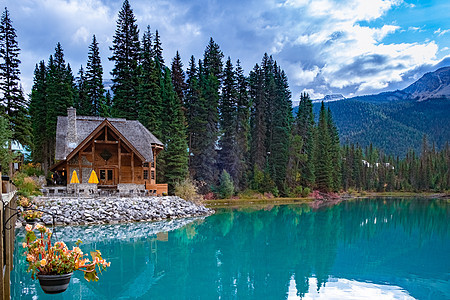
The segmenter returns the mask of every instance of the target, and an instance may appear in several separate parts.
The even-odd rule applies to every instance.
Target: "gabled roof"
[[[64,116],[58,116],[57,122],[56,139],[56,145],[55,160],[65,160],[70,153],[76,148],[94,131],[106,120],[112,126],[139,152],[146,161],[153,161],[153,153],[150,145],[152,144],[163,145],[157,138],[138,121],[115,118],[107,118],[87,116],[76,116],[76,122],[77,142],[74,144],[69,144],[67,139],[68,133],[68,117]]]

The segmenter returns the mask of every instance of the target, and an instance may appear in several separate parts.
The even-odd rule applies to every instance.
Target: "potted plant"
[[[36,221],[36,219],[41,218],[43,214],[42,212],[35,210],[25,210],[22,212],[22,216],[24,219],[28,224],[34,224]]]
[[[100,251],[91,252],[92,262],[88,259],[78,246],[81,242],[79,239],[75,246],[71,251],[64,242],[56,242],[52,246],[51,236],[52,234],[50,230],[41,224],[36,224],[34,227],[30,225],[26,225],[26,242],[22,243],[23,248],[28,248],[24,254],[28,263],[28,272],[30,272],[33,279],[37,277],[44,292],[50,294],[62,293],[66,290],[70,282],[71,275],[77,270],[84,272],[84,278],[88,281],[98,281],[97,270],[100,272],[110,266],[110,262],[102,259]],[[37,237],[33,230],[37,230],[39,233]]]

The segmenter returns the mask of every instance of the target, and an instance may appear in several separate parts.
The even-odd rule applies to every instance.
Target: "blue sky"
[[[226,57],[230,56],[233,61],[240,59],[247,74],[266,52],[274,57],[287,74],[294,101],[298,99],[300,93],[306,91],[314,98],[320,98],[327,94],[340,93],[347,97],[404,88],[425,73],[450,64],[450,1],[442,0],[427,1],[375,0],[233,0],[226,1],[214,0],[186,1],[182,0],[129,0],[137,19],[141,34],[148,24],[160,32],[166,63],[170,63],[178,49],[185,67],[191,55],[202,58],[205,47],[211,37],[219,44]],[[113,64],[107,59],[112,55],[109,49],[115,31],[118,12],[122,5],[122,1],[110,0],[6,0],[21,49],[21,77],[25,91],[29,93],[32,83],[34,66],[41,60],[47,61],[57,42],[61,42],[66,58],[75,73],[86,64],[88,48],[94,33],[99,43],[104,69],[104,78],[108,80]]]

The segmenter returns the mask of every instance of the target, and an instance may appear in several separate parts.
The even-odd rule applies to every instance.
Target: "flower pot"
[[[47,294],[55,294],[64,292],[67,288],[70,282],[70,279],[73,273],[72,271],[71,273],[59,275],[42,275],[38,274],[37,276],[39,280],[42,290]]]
[[[34,225],[35,224],[37,220],[33,218],[34,219],[29,219],[25,218],[26,223],[29,224]]]

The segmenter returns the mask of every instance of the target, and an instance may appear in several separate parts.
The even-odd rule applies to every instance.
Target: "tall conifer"
[[[185,74],[183,70],[183,65],[178,51],[177,51],[175,56],[172,61],[171,72],[172,77],[172,81],[174,88],[175,91],[181,104],[184,105],[185,99],[185,95],[187,87],[186,81]]]
[[[155,35],[154,43],[153,48],[153,53],[155,57],[155,60],[159,60],[158,61],[162,71],[165,67],[164,64],[165,64],[162,53],[163,53],[162,44],[160,38],[160,36],[158,30],[156,30]]]
[[[140,106],[138,112],[138,118],[141,123],[154,134],[159,138],[161,138],[163,111],[163,104],[161,98],[161,86],[162,76],[158,61],[155,61],[154,53],[152,47],[152,36],[149,25],[143,36],[141,54],[140,75],[139,88]]]
[[[86,82],[87,96],[92,106],[91,110],[91,114],[95,116],[100,116],[102,110],[102,106],[105,101],[105,91],[103,83],[103,69],[100,56],[99,51],[98,43],[94,34],[91,45],[89,47],[88,59],[86,69]]]
[[[332,166],[331,171],[331,189],[334,191],[339,191],[341,184],[341,161],[340,144],[339,137],[336,125],[335,125],[333,120],[332,115],[330,108],[328,108],[327,115],[327,120],[328,130],[330,137],[330,157]]]
[[[164,178],[166,179],[169,186],[169,192],[172,193],[176,182],[180,182],[186,179],[188,168],[188,157],[184,116],[181,105],[175,92],[173,86],[169,68],[166,68],[164,72],[164,79],[162,87],[162,97],[164,104],[164,120],[162,129],[165,146],[165,151],[163,152],[164,170]]]
[[[113,55],[109,59],[115,64],[111,74],[113,75],[113,85],[112,89],[114,93],[113,106],[113,112],[115,116],[123,117],[132,120],[138,119],[139,96],[138,71],[138,64],[140,57],[140,51],[139,32],[135,17],[128,0],[125,0],[120,12],[113,41],[113,45],[110,49],[113,51]]]
[[[236,111],[237,100],[236,75],[230,58],[228,57],[225,65],[223,79],[223,85],[219,108],[220,108],[220,131],[221,133],[219,141],[220,153],[219,151],[218,163],[221,169],[225,170],[231,177],[234,183],[238,182],[239,178],[238,169],[239,160],[238,159],[236,139],[237,119],[237,109]]]
[[[47,87],[46,80],[47,72],[45,62],[41,61],[35,67],[33,83],[30,98],[30,111],[32,131],[32,159],[34,162],[43,163],[48,161],[48,153],[47,149],[48,145],[46,131],[47,98]]]
[[[91,102],[88,96],[87,84],[85,75],[83,67],[81,66],[80,71],[79,69],[78,77],[76,81],[76,85],[77,93],[75,101],[74,106],[77,110],[77,114],[87,116],[91,116],[93,107]]]
[[[9,11],[5,8],[0,21],[0,116],[7,118],[12,135],[12,139],[26,145],[30,143],[31,128],[28,116],[28,103],[23,94],[20,84],[19,55],[20,49],[18,45],[16,33],[9,15]],[[9,149],[11,149],[11,143],[9,143]]]
[[[237,93],[236,140],[236,147],[238,163],[237,168],[237,181],[235,181],[236,187],[240,190],[247,188],[247,175],[249,159],[249,141],[250,119],[250,99],[248,93],[248,81],[244,74],[239,59],[236,65],[236,85]]]
[[[323,192],[328,192],[331,190],[332,182],[331,171],[332,173],[332,165],[330,152],[331,144],[327,121],[327,112],[322,101],[316,135],[316,145],[315,166],[316,188]]]

